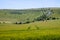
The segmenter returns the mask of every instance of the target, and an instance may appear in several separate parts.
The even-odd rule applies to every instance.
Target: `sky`
[[[52,7],[60,7],[60,0],[0,0],[0,9],[26,9],[35,8],[39,8]]]

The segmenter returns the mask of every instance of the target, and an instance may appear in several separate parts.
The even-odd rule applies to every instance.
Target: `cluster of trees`
[[[50,20],[55,20],[60,18],[51,17],[42,16],[38,17],[37,19],[35,19],[32,21],[21,22],[17,22],[14,24],[27,24],[37,21],[43,21],[47,20],[45,21]]]
[[[60,18],[50,17],[46,17],[42,16],[40,17],[39,17],[35,20],[38,21],[42,21],[47,20],[45,21],[50,20],[55,20]]]
[[[20,22],[18,23],[17,21],[16,24],[26,24],[37,21],[44,21],[47,20],[45,21],[50,20],[60,19],[58,18],[52,17],[48,17],[52,14],[54,14],[53,10],[49,9],[44,9],[46,10],[42,10],[43,15],[39,17],[38,17],[32,21],[31,22],[29,21],[24,22],[26,23]],[[29,20],[29,19],[28,18],[28,20]]]
[[[36,19],[38,21],[42,21],[47,20],[45,21],[50,20],[60,19],[55,17],[50,17],[50,15],[54,14],[53,10],[49,9],[48,10],[44,10],[42,11],[43,13],[44,14]]]
[[[32,22],[36,22],[34,20],[33,21],[29,21],[23,22],[17,22],[14,24],[28,24]]]
[[[38,21],[50,20],[60,19],[55,17],[50,17],[50,15],[54,14],[54,11],[50,9],[46,9],[48,10],[44,10],[42,11],[43,13],[44,14],[36,19]]]

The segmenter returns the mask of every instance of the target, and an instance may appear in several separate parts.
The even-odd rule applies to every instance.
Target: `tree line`
[[[38,17],[32,21],[31,22],[29,21],[24,22],[26,23],[21,22],[17,22],[14,24],[26,24],[37,21],[43,21],[47,20],[45,21],[49,20],[53,20],[58,19],[60,18],[51,17],[50,15],[54,14],[54,11],[49,8],[50,9],[42,9],[42,13],[44,14]],[[29,19],[29,18],[28,17],[28,19]]]

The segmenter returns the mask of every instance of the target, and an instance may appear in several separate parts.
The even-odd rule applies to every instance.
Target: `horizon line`
[[[20,9],[18,10],[22,9],[20,10],[25,9],[33,9],[44,8],[60,8],[60,7],[38,7],[36,8],[0,8],[0,10],[3,9],[18,9],[16,10]]]

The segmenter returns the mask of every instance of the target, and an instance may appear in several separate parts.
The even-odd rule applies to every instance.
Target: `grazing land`
[[[20,24],[22,25],[18,24],[0,24],[0,40],[60,40],[60,22],[59,24],[60,20],[48,20],[50,21],[45,22],[47,21],[42,22],[44,21],[39,21],[41,22],[38,21],[33,23],[25,24]],[[30,27],[30,29],[27,28]],[[38,27],[38,28],[37,29],[37,27]]]
[[[17,22],[22,22],[31,21],[29,22],[34,21],[36,20],[34,19],[36,19],[44,14],[46,14],[46,10],[48,13],[49,8],[38,8],[34,9],[24,9],[20,10],[8,9],[0,9],[0,21],[4,21]],[[50,15],[49,16],[51,17],[60,18],[60,8],[50,8],[50,9],[53,13]]]
[[[35,9],[25,9],[21,10],[7,9],[0,9],[0,40],[60,40],[60,8],[39,8]]]

